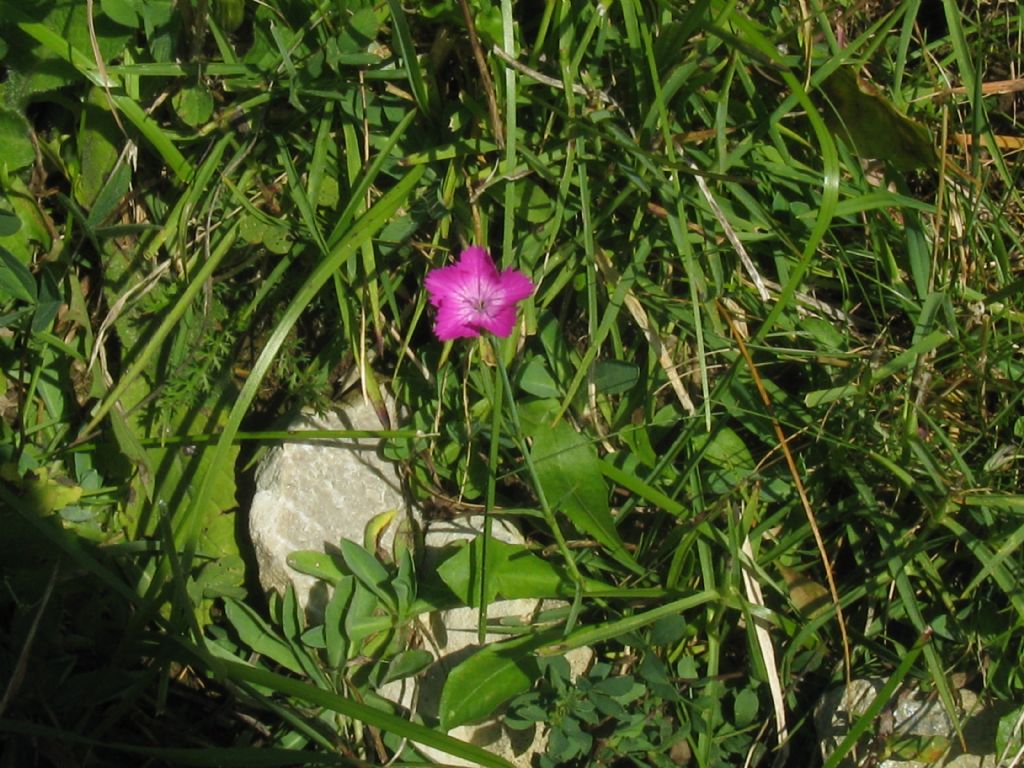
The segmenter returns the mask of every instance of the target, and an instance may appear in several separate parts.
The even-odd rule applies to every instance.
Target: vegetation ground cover
[[[956,714],[956,690],[968,687],[1007,713],[989,748],[1012,757],[1022,745],[1013,732],[1024,685],[1022,324],[1021,15],[1013,3],[908,0],[880,3],[455,1],[34,0],[0,5],[0,559],[3,564],[0,720],[3,765],[183,765],[414,764],[418,742],[491,766],[504,761],[444,736],[446,728],[503,710],[510,725],[550,725],[546,765],[764,765],[817,751],[810,715],[818,696],[855,676],[886,680],[887,707],[901,690],[919,689]],[[255,465],[301,406],[326,410],[354,388],[377,404],[390,391],[410,417],[380,429],[413,497],[435,516],[487,511],[523,525],[529,545],[511,550],[479,542],[430,575],[405,551],[383,561],[354,543],[317,575],[336,587],[323,623],[307,622],[291,594],[265,599],[258,587],[244,525]],[[417,675],[427,661],[408,640],[440,584],[469,606],[522,594],[564,597],[567,609],[480,653],[450,680],[439,721],[416,722],[374,694],[382,681]],[[472,245],[486,247],[501,268],[521,270],[535,285],[510,336],[439,341],[423,279]],[[905,750],[875,730],[864,717],[860,761]],[[562,653],[581,644],[595,648],[594,667],[570,684]]]

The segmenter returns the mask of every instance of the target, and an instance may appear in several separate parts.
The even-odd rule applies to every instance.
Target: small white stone
[[[294,585],[299,604],[306,607],[316,580],[289,567],[286,559],[296,551],[337,551],[342,538],[362,543],[366,525],[378,514],[394,510],[397,518],[385,532],[381,543],[390,550],[399,522],[408,521],[412,511],[402,489],[396,466],[380,456],[381,440],[372,437],[330,440],[290,441],[271,449],[261,462],[256,474],[256,489],[250,513],[249,528],[259,568],[259,577],[264,590],[283,593],[290,582]],[[339,412],[319,416],[305,411],[289,426],[289,430],[382,430],[381,425],[373,408],[360,398],[343,406]],[[307,606],[316,615],[318,605]]]

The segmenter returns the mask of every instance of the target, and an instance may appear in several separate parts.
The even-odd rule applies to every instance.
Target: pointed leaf
[[[242,602],[231,599],[225,599],[224,604],[225,615],[235,629],[243,643],[253,651],[266,657],[292,672],[301,673],[303,668],[286,642],[278,636],[273,628],[249,606]]]
[[[395,598],[390,589],[389,585],[390,577],[383,565],[370,553],[358,544],[349,540],[343,539],[340,543],[340,547],[345,563],[355,577],[394,612],[397,608]]]
[[[594,382],[597,392],[610,395],[623,393],[634,387],[638,383],[640,376],[640,370],[638,366],[629,362],[614,360],[603,360],[597,362],[594,367]]]
[[[593,444],[563,420],[552,426],[550,420],[558,405],[553,401],[539,401],[522,405],[524,429],[533,441],[531,453],[540,484],[548,502],[555,511],[564,513],[580,531],[593,537],[610,551],[618,561],[638,573],[644,572],[626,549],[612,518],[608,500],[608,489],[601,471],[602,463]]]
[[[537,637],[527,637],[508,642],[486,646],[460,664],[449,674],[441,694],[439,712],[442,729],[446,731],[462,724],[481,721],[494,714],[499,707],[513,697],[529,689],[540,673],[533,651],[538,643]]]
[[[423,649],[410,649],[396,655],[389,665],[383,683],[387,683],[416,675],[430,665],[434,660],[433,654]]]
[[[484,536],[480,535],[442,563],[437,569],[437,573],[462,603],[474,607],[480,605],[479,585],[480,581],[479,570],[484,557],[483,552]],[[487,583],[485,598],[486,603],[493,602],[497,598],[498,586],[495,575],[503,566],[508,556],[507,547],[511,546],[491,538],[486,549],[486,576]]]
[[[332,555],[321,551],[297,551],[288,555],[286,561],[289,567],[301,573],[315,577],[331,584],[336,584],[347,575],[339,566]]]
[[[2,294],[31,303],[35,303],[37,296],[37,290],[35,280],[28,268],[4,248],[0,247],[0,301],[4,298]]]
[[[488,603],[497,598],[505,599],[548,598],[572,598],[576,589],[567,574],[553,564],[529,551],[525,546],[512,544],[492,539],[487,548],[487,563],[490,590]],[[473,577],[475,560],[478,556],[482,535],[471,543],[462,547],[438,566],[436,572],[461,602],[471,606],[478,605],[476,590],[478,581]],[[597,581],[587,580],[587,588],[597,590],[610,588],[605,584]]]

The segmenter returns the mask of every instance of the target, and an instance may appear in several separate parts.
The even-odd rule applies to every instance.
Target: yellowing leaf
[[[790,600],[800,613],[806,617],[811,618],[818,616],[832,602],[828,591],[824,586],[810,578],[805,574],[779,564],[777,566],[790,591]]]
[[[79,502],[83,492],[81,487],[62,477],[51,477],[46,467],[41,467],[23,477],[18,477],[16,465],[8,463],[0,470],[0,476],[12,483],[23,493],[25,499],[37,514],[44,517]]]

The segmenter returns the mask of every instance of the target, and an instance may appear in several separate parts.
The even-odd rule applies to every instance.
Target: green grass
[[[0,513],[3,578],[0,642],[0,764],[197,765],[415,764],[414,741],[493,766],[504,762],[445,736],[442,728],[506,705],[510,724],[550,724],[549,765],[758,765],[818,750],[809,715],[818,696],[853,676],[885,679],[884,698],[854,729],[866,735],[900,689],[919,688],[954,712],[958,687],[1010,709],[1022,701],[1024,380],[1020,90],[992,85],[1019,72],[1021,15],[1008,4],[902,1],[858,6],[731,3],[377,2],[107,0],[90,5],[68,1],[6,8],[0,22]],[[463,578],[416,574],[410,562],[379,564],[357,546],[320,576],[336,586],[326,625],[307,628],[291,596],[263,599],[244,532],[255,462],[301,405],[329,408],[352,386],[393,393],[411,416],[384,435],[417,500],[452,515],[480,508],[515,517],[529,535],[525,551],[485,546],[486,572]],[[417,670],[401,639],[427,609],[438,577],[467,605],[515,595],[562,596],[568,608],[480,656],[453,678],[439,722],[411,723],[375,697],[376,681],[401,667]],[[422,278],[474,243],[538,284],[510,340],[437,342]],[[571,684],[560,654],[583,644],[596,649],[595,666]],[[463,8],[469,12],[488,76],[475,55]],[[475,679],[492,672],[499,683],[468,695]]]

